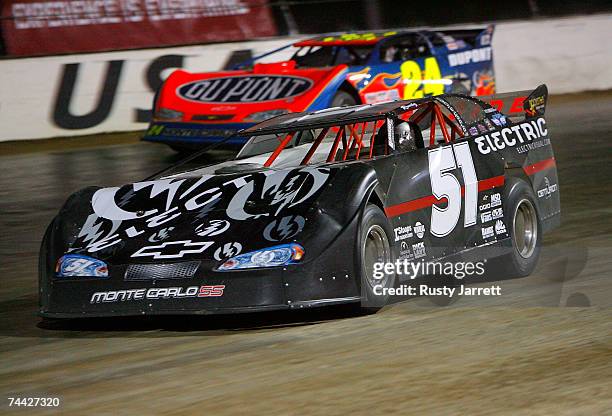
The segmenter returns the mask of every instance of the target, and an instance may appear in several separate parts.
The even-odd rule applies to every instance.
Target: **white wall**
[[[498,91],[507,91],[527,89],[544,82],[548,85],[550,93],[555,94],[595,90],[612,89],[612,13],[585,17],[577,17],[505,23],[497,25],[494,37],[494,61]]]
[[[123,131],[144,129],[146,124],[136,122],[135,109],[151,109],[153,94],[147,84],[147,70],[155,59],[165,55],[179,55],[183,57],[183,68],[194,71],[214,71],[222,67],[232,50],[252,49],[256,55],[289,43],[287,39],[269,41],[220,44],[201,46],[155,49],[133,51],[5,60],[0,62],[0,141],[75,135],[83,135],[104,132]],[[64,65],[79,63],[73,96],[70,102],[70,114],[85,115],[95,108],[103,86],[108,63],[114,60],[123,61],[117,89],[111,109],[107,117],[93,127],[74,129],[61,128],[53,118],[56,98],[59,93]],[[166,76],[173,70],[164,71]]]
[[[233,50],[250,49],[256,54],[268,51],[291,42],[288,38],[263,41],[92,54],[6,60],[0,61],[0,141],[86,134],[144,129],[147,124],[136,122],[136,109],[149,109],[154,96],[146,82],[147,72],[152,62],[164,55],[180,55],[185,69],[195,71],[210,71],[219,69]],[[504,23],[497,24],[493,43],[498,92],[533,88],[544,81],[552,94],[601,89],[612,89],[612,14],[591,16]],[[124,61],[110,113],[90,127],[73,129],[62,128],[53,117],[56,99],[59,92],[63,72],[66,64],[79,63],[74,91],[69,110],[70,114],[77,116],[86,114],[96,107],[108,63],[114,60]]]

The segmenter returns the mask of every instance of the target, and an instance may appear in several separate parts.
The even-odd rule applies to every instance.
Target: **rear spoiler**
[[[544,115],[548,97],[547,85],[543,84],[532,90],[528,90],[497,94],[475,97],[480,100],[489,104],[507,116],[513,121],[521,121],[525,119],[538,117]]]

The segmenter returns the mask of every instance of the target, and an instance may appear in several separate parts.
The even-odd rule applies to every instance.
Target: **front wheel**
[[[356,105],[358,103],[353,96],[349,93],[340,89],[335,95],[331,103],[330,107],[340,107]]]
[[[384,290],[393,287],[395,283],[395,274],[385,274],[381,265],[392,263],[394,258],[390,238],[392,231],[385,215],[379,207],[369,203],[364,210],[359,229],[356,248],[359,256],[360,283],[362,302],[362,309],[366,311],[375,311],[387,304],[388,296]]]

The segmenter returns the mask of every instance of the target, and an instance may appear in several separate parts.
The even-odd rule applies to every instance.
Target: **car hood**
[[[315,100],[327,86],[344,75],[348,69],[346,65],[321,68],[295,69],[292,65],[286,65],[290,61],[271,64],[257,64],[253,69],[204,73],[191,73],[182,70],[174,71],[165,82],[156,101],[156,115],[161,108],[183,112],[180,120],[172,121],[197,122],[227,122],[250,121],[249,116],[260,111],[280,110],[303,111]],[[155,117],[153,121],[165,121]]]
[[[332,167],[307,167],[279,170],[268,170],[222,175],[186,176],[166,178],[107,188],[88,188],[72,196],[58,216],[63,248],[57,254],[76,253],[102,259],[112,264],[180,261],[191,258],[220,262],[237,254],[293,241],[306,245],[312,244],[312,239],[331,238],[354,213],[358,204],[347,203],[346,192],[354,193],[355,183],[362,182],[369,169],[363,166],[347,170],[345,166]],[[345,189],[331,189],[337,186]]]

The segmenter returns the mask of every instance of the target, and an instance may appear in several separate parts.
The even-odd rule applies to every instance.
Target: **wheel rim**
[[[530,258],[536,247],[538,234],[537,215],[534,206],[528,199],[522,199],[518,204],[513,217],[513,237],[515,246],[519,254],[524,258]]]
[[[386,263],[391,262],[391,253],[389,241],[386,233],[382,227],[378,225],[373,225],[369,227],[362,245],[362,256],[366,279],[371,288],[377,285],[387,286],[386,285],[391,276],[386,275],[386,273],[382,279],[375,279],[373,275],[374,264],[378,262],[382,262]]]

